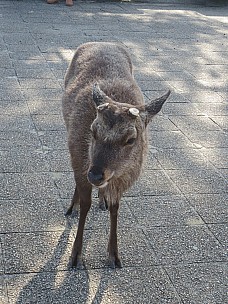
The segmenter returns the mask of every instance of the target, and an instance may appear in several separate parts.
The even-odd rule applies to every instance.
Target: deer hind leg
[[[79,195],[77,187],[77,185],[76,185],[73,197],[71,201],[71,205],[70,206],[65,214],[67,216],[72,214],[73,210],[76,210],[77,213],[79,210]]]
[[[99,208],[104,211],[106,211],[108,208],[108,204],[106,199],[104,195],[104,191],[103,189],[99,189],[98,191],[99,203]]]
[[[85,223],[87,215],[88,212],[91,206],[91,199],[92,187],[90,184],[86,184],[88,185],[82,187],[78,187],[78,192],[80,203],[80,214],[78,228],[75,241],[74,242],[71,257],[71,261],[72,267],[81,267],[82,265],[82,251],[83,235]]]
[[[121,260],[118,253],[117,233],[117,221],[118,215],[119,203],[114,203],[116,204],[110,204],[109,208],[110,214],[111,225],[110,228],[110,234],[108,248],[109,261],[109,265],[111,268],[115,268],[117,267],[121,268],[122,266]]]

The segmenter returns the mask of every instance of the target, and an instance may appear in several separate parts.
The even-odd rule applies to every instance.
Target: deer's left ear
[[[145,105],[145,106],[146,124],[148,124],[154,115],[156,115],[161,109],[163,105],[169,96],[171,92],[170,89],[166,94],[156,99],[151,101],[149,104]]]

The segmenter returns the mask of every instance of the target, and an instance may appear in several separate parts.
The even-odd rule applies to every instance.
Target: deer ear
[[[93,100],[95,103],[97,107],[103,104],[104,103],[106,103],[107,99],[106,99],[107,97],[103,91],[102,91],[97,83],[96,82],[93,86],[93,89],[92,94]]]
[[[169,96],[171,92],[170,89],[166,94],[156,99],[151,101],[150,103],[145,106],[145,111],[147,124],[149,123],[153,116],[157,114],[161,109],[163,105]]]

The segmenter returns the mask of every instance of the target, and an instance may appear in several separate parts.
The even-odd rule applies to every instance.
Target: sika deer
[[[124,47],[114,43],[93,42],[81,45],[76,51],[65,77],[65,92],[63,98],[63,113],[68,133],[68,143],[76,185],[71,205],[66,214],[71,214],[73,209],[80,204],[80,213],[78,229],[71,256],[73,266],[79,266],[82,262],[82,251],[83,233],[86,217],[91,205],[91,198],[92,186],[98,187],[100,206],[103,210],[107,206],[110,212],[111,225],[108,249],[110,267],[122,267],[118,252],[117,237],[117,219],[120,199],[125,191],[138,179],[147,151],[147,126],[153,116],[159,112],[163,104],[169,96],[170,92],[146,105],[141,91],[133,77],[131,59]]]

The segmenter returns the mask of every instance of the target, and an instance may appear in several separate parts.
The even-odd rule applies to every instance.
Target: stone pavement
[[[188,5],[122,2],[96,2],[76,1],[73,8],[66,7],[63,1],[55,5],[49,5],[43,0],[28,0],[14,1],[0,0],[0,7],[0,159],[0,175],[1,179],[0,196],[1,231],[0,264],[0,303],[87,303],[142,304],[177,303],[214,304],[225,303],[227,212],[228,136],[227,132],[228,52],[228,9]],[[86,226],[84,248],[84,270],[69,270],[67,265],[77,227],[77,218],[65,219],[64,214],[74,191],[74,182],[66,142],[66,133],[61,112],[61,101],[64,74],[76,47],[85,41],[118,41],[124,44],[132,55],[135,68],[135,76],[144,93],[146,101],[163,93],[170,87],[172,93],[161,114],[155,118],[150,131],[150,152],[145,172],[141,179],[122,199],[119,222],[119,245],[124,267],[116,270],[109,269],[106,262],[109,222],[108,212],[99,211],[96,195]]]

